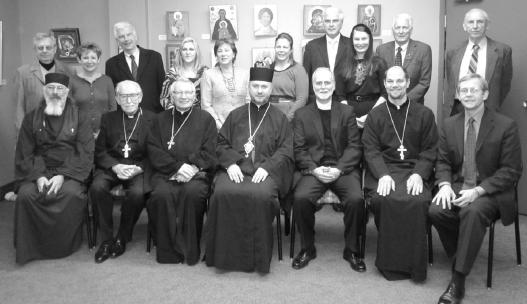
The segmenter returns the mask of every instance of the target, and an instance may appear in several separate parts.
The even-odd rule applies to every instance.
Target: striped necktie
[[[395,61],[394,65],[397,66],[402,66],[402,57],[401,53],[402,49],[403,48],[399,47],[397,49],[396,58],[395,56]]]
[[[475,44],[474,44],[472,53],[469,66],[469,73],[476,73],[477,71],[478,55],[479,47],[480,49],[479,45]]]
[[[468,121],[468,128],[464,148],[464,152],[463,173],[464,181],[462,189],[470,189],[476,186],[477,180],[477,172],[475,155],[476,145],[477,138],[474,124],[475,120],[472,116]]]
[[[135,81],[136,79],[137,81],[137,68],[138,70],[137,64],[136,64],[134,55],[130,55],[131,63],[131,69],[132,75]]]

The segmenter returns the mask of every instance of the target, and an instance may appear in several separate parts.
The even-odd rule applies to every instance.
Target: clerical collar
[[[318,109],[321,110],[331,110],[331,106],[332,102],[331,101],[327,103],[322,103],[317,100],[316,99],[316,104]]]
[[[176,108],[175,107],[176,112],[177,112],[182,116],[186,116],[190,111],[192,107],[190,107],[182,111]]]
[[[388,100],[389,101],[386,101],[389,106],[395,109],[400,110],[404,108],[408,105],[408,99],[404,99],[406,100],[400,105],[397,105]]]
[[[258,105],[252,101],[251,100],[251,105],[254,107],[256,107],[256,110],[259,111],[260,111],[261,108],[266,105],[269,105],[269,102],[264,103],[266,104]]]
[[[123,111],[124,115],[130,119],[134,118],[139,112],[141,112],[140,108],[139,106],[135,113],[131,115]]]
[[[45,69],[48,71],[53,68],[54,64],[55,66],[55,62],[54,60],[50,63],[43,63],[43,62],[39,60],[39,64]]]

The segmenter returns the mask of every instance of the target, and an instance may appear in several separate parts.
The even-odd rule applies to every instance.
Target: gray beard
[[[64,108],[64,107],[58,104],[47,104],[45,110],[44,108],[44,112],[46,115],[55,116],[61,116],[63,112]]]

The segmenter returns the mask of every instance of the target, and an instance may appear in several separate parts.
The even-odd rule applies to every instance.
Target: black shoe
[[[95,254],[95,262],[97,263],[101,263],[108,259],[111,255],[111,252],[112,240],[107,240],[102,243]]]
[[[459,286],[454,283],[450,282],[445,292],[441,295],[439,299],[438,304],[460,304],[464,296],[464,289],[459,287]]]
[[[316,258],[316,249],[306,250],[307,249],[302,249],[297,256],[293,259],[292,266],[295,269],[301,269],[307,266],[309,262],[310,261]]]
[[[113,242],[112,246],[111,247],[111,257],[114,258],[115,258],[123,254],[126,250],[126,243],[125,239],[120,237],[116,237]]]
[[[345,252],[343,258],[350,263],[351,268],[356,271],[359,272],[365,272],[366,270],[366,266],[364,262],[360,257],[358,254],[351,252]]]

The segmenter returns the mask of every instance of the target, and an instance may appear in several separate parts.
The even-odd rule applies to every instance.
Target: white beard
[[[65,107],[65,103],[61,102],[56,103],[52,102],[47,102],[45,107],[44,112],[46,115],[55,116],[61,116]]]

